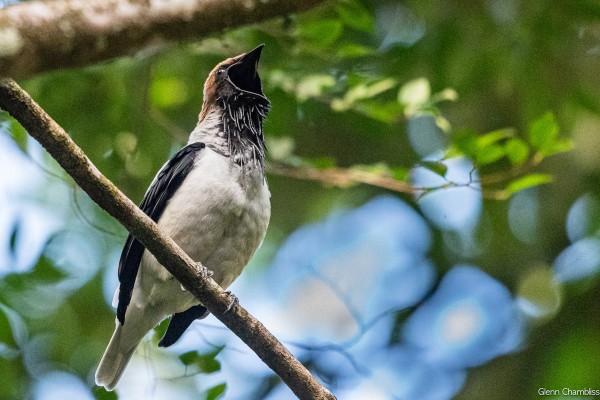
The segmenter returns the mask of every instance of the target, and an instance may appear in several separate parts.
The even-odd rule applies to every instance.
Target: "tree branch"
[[[47,2],[37,1],[24,2],[0,10],[0,77],[24,78],[41,72],[64,68],[79,67],[134,53],[151,45],[158,45],[199,39],[226,29],[306,10],[325,0],[193,0],[177,1],[155,0],[56,0]]]
[[[158,229],[157,225],[145,214],[93,165],[83,152],[71,139],[68,135],[34,100],[11,79],[1,79],[0,84],[0,107],[10,113],[57,161],[83,190],[102,208],[124,225],[188,291],[194,295],[220,320],[249,346],[290,388],[301,399],[336,399],[333,395],[316,380],[310,373],[263,325],[239,305],[228,311],[230,297],[211,279],[202,279],[194,261],[176,245],[172,239]]]
[[[289,177],[302,180],[317,181],[327,185],[345,188],[360,183],[382,188],[401,193],[413,194],[420,189],[416,188],[409,183],[391,177],[376,173],[361,170],[354,168],[345,168],[333,167],[322,169],[307,166],[297,167],[280,162],[270,161],[267,166],[267,172],[270,174]]]

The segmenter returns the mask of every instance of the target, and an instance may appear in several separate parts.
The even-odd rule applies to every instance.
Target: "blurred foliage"
[[[243,278],[265,273],[284,238],[304,224],[325,218],[332,210],[357,207],[380,193],[393,193],[427,217],[433,237],[429,255],[441,275],[457,263],[474,263],[538,312],[522,350],[471,370],[457,399],[537,399],[537,388],[600,388],[598,365],[600,346],[600,291],[595,254],[599,237],[600,197],[600,7],[593,1],[532,2],[509,0],[450,2],[338,0],[310,12],[235,30],[195,43],[141,52],[135,56],[81,69],[44,74],[21,82],[25,89],[67,131],[105,175],[138,203],[162,162],[185,143],[196,122],[202,99],[202,82],[215,63],[265,42],[260,71],[265,90],[273,106],[266,122],[273,213],[267,239]],[[113,328],[114,313],[109,304],[116,282],[116,263],[126,232],[89,201],[11,118],[0,112],[0,136],[9,137],[32,163],[39,176],[26,169],[0,177],[0,344],[0,398],[44,398],[39,389],[51,371],[66,371],[91,388],[95,367]],[[211,351],[175,352],[179,358],[147,346],[139,350],[154,360],[175,359],[164,374],[171,385],[182,388],[178,398],[192,398],[200,389],[208,400],[225,396],[232,383],[209,380],[225,363],[215,359],[222,347],[217,342]],[[427,202],[435,198],[448,199],[449,188],[474,191],[480,203],[448,203],[454,210],[481,203],[477,218],[465,229],[451,229],[428,212]],[[256,393],[274,393],[277,380],[267,376]],[[465,180],[455,178],[459,160],[468,160]],[[59,220],[40,234],[39,219]],[[116,396],[97,390],[89,398],[112,399]],[[199,387],[189,379],[199,374],[209,383]],[[335,372],[321,371],[334,382]],[[0,157],[9,161],[7,151],[2,147]],[[570,271],[573,262],[584,270]],[[14,190],[18,182],[29,190]]]
[[[204,373],[211,373],[220,370],[220,364],[215,358],[221,349],[218,349],[214,351],[207,354],[199,354],[198,352],[194,351],[187,352],[179,356],[180,361],[187,366],[194,366],[198,368],[198,370]]]

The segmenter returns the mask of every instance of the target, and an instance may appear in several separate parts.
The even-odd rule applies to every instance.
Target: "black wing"
[[[154,222],[158,221],[170,199],[179,187],[192,168],[197,152],[205,147],[204,143],[197,142],[186,146],[176,153],[161,169],[145,195],[140,207]],[[141,260],[145,247],[130,234],[127,239],[120,257],[118,275],[120,283],[117,316],[120,323],[124,324],[126,310],[130,302],[134,285]]]

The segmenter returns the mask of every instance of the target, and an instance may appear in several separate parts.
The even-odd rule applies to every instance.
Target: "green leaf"
[[[12,119],[8,113],[0,109],[0,133],[7,132],[22,151],[26,152],[27,148],[28,136],[27,132],[16,120]]]
[[[391,89],[396,85],[396,81],[391,78],[386,78],[367,84],[362,84],[352,88],[346,94],[347,99],[352,102],[356,101],[361,99],[372,98],[378,95]]]
[[[440,115],[436,116],[435,117],[435,122],[439,129],[440,128],[443,132],[447,133],[451,132],[451,125],[449,121],[444,117]]]
[[[190,351],[179,355],[180,362],[181,361],[184,365],[188,366],[194,364],[195,360],[199,357],[200,357],[199,353],[196,351]]]
[[[397,180],[407,182],[409,181],[410,174],[410,170],[406,168],[400,167],[391,167],[390,170],[392,177]]]
[[[497,143],[497,142],[514,136],[514,129],[501,129],[497,130],[478,136],[476,141],[478,148],[482,149],[490,145]]]
[[[513,165],[522,165],[527,159],[529,155],[529,149],[525,142],[518,138],[512,138],[506,142],[505,146],[505,150],[506,154]]]
[[[352,43],[344,44],[337,47],[336,54],[339,58],[351,58],[362,57],[372,55],[376,53],[376,50],[372,48]]]
[[[152,337],[153,344],[157,344],[164,335],[165,334],[167,329],[170,322],[170,318],[164,320],[155,327],[154,330]]]
[[[476,134],[470,131],[456,131],[451,137],[452,142],[456,148],[463,152],[463,154],[472,159],[475,159],[477,152],[478,148],[477,143],[477,138]]]
[[[519,191],[536,186],[544,184],[551,183],[553,179],[551,175],[547,174],[541,174],[538,173],[534,174],[530,174],[520,178],[514,180],[507,185],[506,190],[510,196],[511,195]]]
[[[431,161],[421,161],[420,160],[419,165],[443,177],[445,177],[446,174],[448,169],[446,165],[445,164],[441,162]]]
[[[475,159],[477,164],[482,165],[490,164],[495,162],[499,160],[506,155],[505,150],[501,145],[496,144],[492,144],[478,150]]]
[[[207,392],[207,397],[206,395],[207,400],[215,400],[221,397],[221,396],[225,391],[226,387],[226,383],[222,383],[209,389]]]
[[[37,260],[33,269],[27,272],[19,272],[8,274],[3,279],[6,284],[17,290],[25,290],[25,287],[33,282],[36,284],[52,284],[65,279],[68,275],[66,271],[55,265],[53,261],[43,255]]]
[[[572,140],[568,139],[559,139],[554,142],[552,146],[545,150],[544,155],[548,156],[572,150],[573,146],[573,144]]]
[[[34,278],[38,281],[48,283],[57,282],[67,277],[68,273],[64,270],[56,266],[54,262],[46,257],[44,254],[38,260],[33,271],[31,271],[28,275]]]
[[[118,398],[117,392],[113,391],[108,391],[101,387],[95,387],[93,391],[94,397],[97,400],[117,400]]]
[[[387,102],[383,103],[375,101],[364,101],[359,104],[354,105],[354,110],[375,120],[387,123],[392,123],[397,122],[402,115],[402,106],[395,102]]]
[[[348,90],[345,94],[343,99],[333,99],[331,103],[332,109],[336,111],[345,111],[353,107],[358,101],[372,98],[392,88],[396,85],[396,80],[388,78],[369,83],[360,83]],[[376,106],[381,108],[381,103]]]
[[[530,124],[528,135],[529,141],[534,148],[546,156],[546,151],[554,147],[558,134],[558,126],[552,114],[548,112]]]
[[[330,75],[320,74],[322,75],[309,75],[299,81],[296,87],[296,96],[299,101],[304,101],[308,99],[321,96],[325,89],[335,86],[336,82],[334,77]]]
[[[431,92],[431,88],[428,79],[422,77],[410,81],[404,84],[400,89],[397,96],[397,101],[401,104],[405,106],[405,116],[411,116],[418,112],[423,105],[430,100]]]
[[[321,20],[307,21],[301,24],[299,33],[301,37],[314,44],[323,46],[332,44],[334,42],[339,38],[343,30],[343,25],[341,21],[333,19],[319,19]]]
[[[458,94],[455,89],[450,88],[446,88],[441,91],[436,93],[431,96],[431,102],[433,103],[437,103],[445,101],[456,101],[458,98]]]
[[[201,354],[196,351],[191,351],[184,353],[179,356],[180,361],[186,366],[190,366],[194,365],[198,367],[199,371],[206,373],[210,373],[215,372],[220,370],[221,366],[219,361],[215,359],[216,355],[221,351],[222,347],[220,347],[213,351],[206,354]]]
[[[370,33],[373,29],[374,23],[373,15],[358,1],[354,0],[344,0],[335,8],[344,24],[352,28]]]

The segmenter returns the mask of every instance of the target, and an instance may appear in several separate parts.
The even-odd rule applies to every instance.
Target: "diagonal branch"
[[[152,45],[163,45],[175,42],[196,40],[226,29],[306,10],[325,0],[185,0],[181,1],[153,0],[55,0],[51,1],[30,1],[0,9],[0,77],[24,78],[42,72],[58,69],[84,66],[121,56],[131,54]]]
[[[310,373],[263,325],[240,306],[227,311],[231,299],[211,278],[203,279],[193,260],[178,247],[172,239],[159,230],[156,224],[145,214],[93,165],[83,152],[71,139],[68,135],[34,100],[11,79],[1,79],[0,84],[0,107],[10,113],[57,161],[84,191],[102,208],[126,227],[187,290],[193,294],[220,320],[233,332],[238,336],[280,377],[300,399],[336,399],[333,395],[318,382]]]

